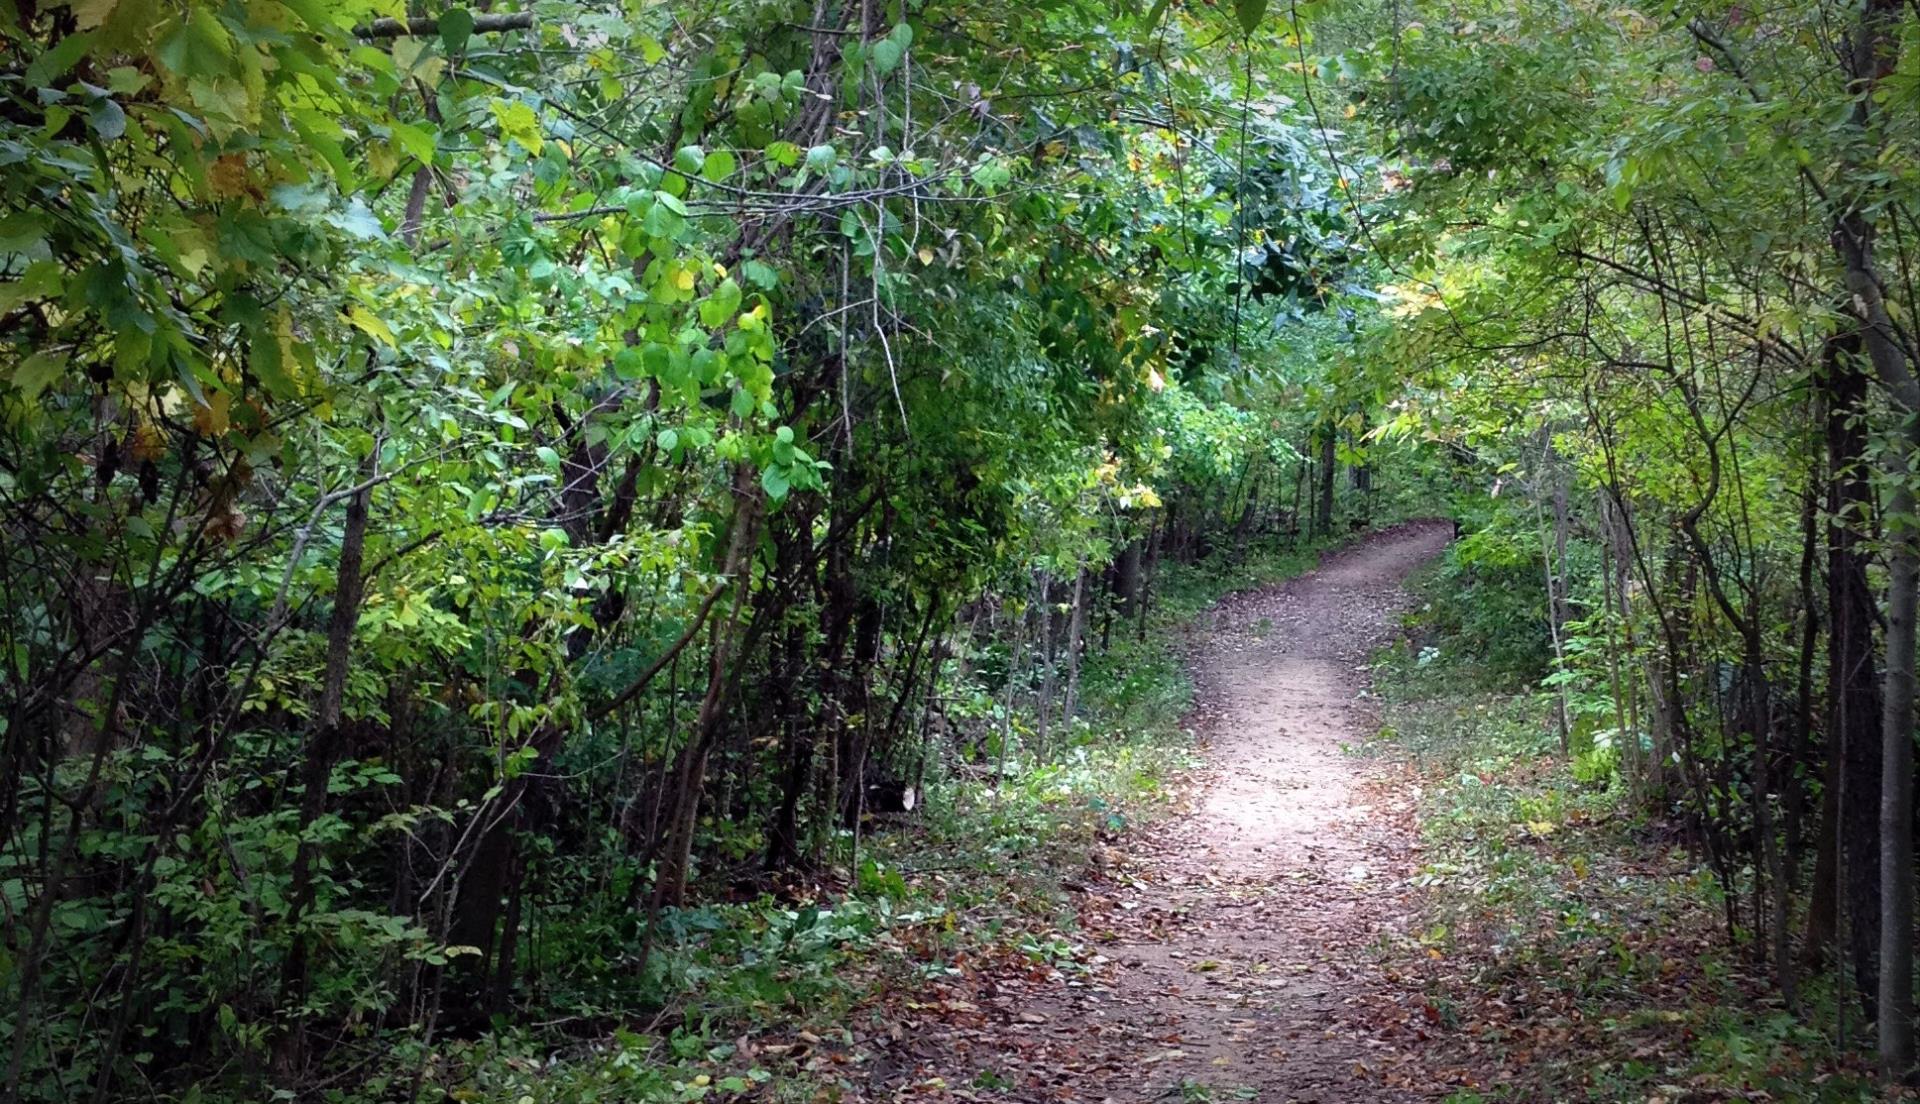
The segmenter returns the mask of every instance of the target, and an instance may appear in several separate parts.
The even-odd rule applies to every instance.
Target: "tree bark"
[[[654,909],[680,905],[684,899],[707,762],[724,713],[723,691],[727,688],[734,635],[749,586],[748,571],[759,534],[760,506],[758,487],[750,465],[742,463],[737,466],[734,483],[735,515],[722,573],[733,590],[730,614],[715,627],[707,687],[692,733],[677,764],[674,812],[668,823],[668,835],[655,885]]]
[[[281,1006],[296,1009],[305,1004],[309,973],[307,940],[300,927],[314,900],[313,869],[316,860],[314,844],[307,838],[325,811],[331,771],[340,743],[345,691],[353,641],[364,591],[363,563],[372,487],[379,453],[378,439],[360,469],[361,485],[348,501],[328,629],[321,696],[301,772],[303,786],[296,851],[290,876],[288,922],[291,944],[281,972]],[[298,1017],[276,1052],[276,1063],[283,1073],[291,1074],[305,1058],[305,1019]]]
[[[1335,428],[1331,417],[1321,425],[1319,440],[1319,455],[1317,476],[1319,481],[1315,525],[1315,535],[1323,537],[1331,535],[1334,504],[1334,488],[1336,461]]]
[[[1085,584],[1087,572],[1083,561],[1076,574],[1067,638],[1067,670],[1062,717],[1062,722],[1070,731],[1078,702],[1081,651],[1085,630]]]
[[[1881,462],[1890,489],[1885,524],[1887,541],[1886,664],[1881,730],[1880,847],[1880,955],[1876,1010],[1882,1071],[1889,1077],[1905,1076],[1913,1067],[1912,983],[1914,892],[1912,829],[1913,712],[1915,696],[1915,620],[1920,601],[1920,523],[1916,523],[1912,465],[1920,453],[1920,391],[1905,350],[1911,335],[1895,321],[1883,297],[1884,280],[1876,257],[1875,229],[1857,200],[1835,213],[1833,238],[1865,350],[1877,379],[1891,393],[1900,425]],[[1849,34],[1847,72],[1854,107],[1849,123],[1864,144],[1876,148],[1884,141],[1873,134],[1876,89],[1898,66],[1904,5],[1900,0],[1866,0]],[[1850,159],[1845,167],[1859,172],[1870,167]]]

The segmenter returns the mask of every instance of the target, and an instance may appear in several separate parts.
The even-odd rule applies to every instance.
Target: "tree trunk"
[[[1545,426],[1540,432],[1543,443],[1534,492],[1536,517],[1542,512],[1539,503],[1544,480],[1553,506],[1553,523],[1550,532],[1541,533],[1544,574],[1546,585],[1550,639],[1556,675],[1563,671],[1565,658],[1563,640],[1567,609],[1565,597],[1565,559],[1567,538],[1568,494],[1552,444],[1552,426]],[[1561,684],[1556,687],[1555,718],[1562,759],[1570,755],[1570,721],[1567,687]]]
[[[1147,619],[1151,604],[1154,579],[1161,554],[1164,537],[1164,523],[1154,525],[1150,532],[1144,553],[1140,597],[1135,613],[1136,619],[1136,638],[1144,640]]]
[[[1314,535],[1324,537],[1331,534],[1334,499],[1336,455],[1335,427],[1330,417],[1321,426],[1319,440],[1319,455],[1317,475],[1319,482]]]
[[[1882,458],[1890,491],[1885,523],[1887,541],[1886,666],[1880,741],[1880,956],[1876,1008],[1882,1071],[1890,1077],[1904,1076],[1913,1066],[1912,981],[1913,935],[1912,796],[1915,618],[1920,601],[1920,524],[1916,524],[1912,464],[1920,454],[1920,388],[1902,345],[1912,337],[1893,317],[1884,299],[1885,280],[1876,257],[1875,228],[1857,201],[1834,214],[1833,240],[1844,271],[1849,302],[1860,324],[1860,336],[1875,375],[1892,396],[1900,427]],[[1899,67],[1902,0],[1866,0],[1850,32],[1845,66],[1854,106],[1849,122],[1859,137],[1877,145],[1885,140],[1874,134],[1875,89]],[[1857,172],[1872,166],[1850,160],[1844,167]]]
[[[1081,651],[1085,628],[1085,581],[1087,572],[1083,562],[1077,571],[1073,595],[1067,642],[1067,670],[1062,719],[1062,724],[1068,727],[1070,733],[1078,702]]]
[[[1123,548],[1115,564],[1113,593],[1118,605],[1118,612],[1123,618],[1135,613],[1140,597],[1143,558],[1146,542],[1145,538],[1135,538]]]
[[[1054,657],[1056,649],[1055,614],[1051,600],[1051,576],[1044,569],[1037,574],[1037,606],[1040,646],[1038,657],[1042,665],[1037,707],[1036,757],[1044,762],[1048,747],[1055,672]]]
[[[733,591],[730,614],[714,626],[707,688],[693,730],[677,764],[673,814],[668,821],[666,842],[655,883],[654,910],[683,903],[706,766],[724,711],[723,691],[727,687],[734,633],[750,585],[749,568],[758,537],[760,516],[758,484],[749,465],[743,463],[737,466],[734,483],[735,511],[732,530],[722,572]]]
[[[308,942],[301,926],[314,900],[315,845],[307,837],[325,812],[332,767],[341,743],[344,699],[352,645],[364,592],[363,567],[372,482],[377,472],[378,440],[360,469],[361,484],[348,501],[328,630],[322,687],[314,728],[302,765],[302,791],[296,852],[290,876],[287,924],[293,940],[281,971],[282,1007],[297,1009],[305,1005],[309,973]],[[296,1016],[295,1023],[278,1048],[276,1064],[284,1075],[292,1075],[305,1057],[305,1018]]]

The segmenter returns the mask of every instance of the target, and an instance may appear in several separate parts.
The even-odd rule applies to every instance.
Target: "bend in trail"
[[[1364,700],[1365,658],[1389,638],[1407,601],[1404,578],[1448,543],[1449,526],[1424,521],[1377,534],[1328,558],[1318,570],[1281,585],[1230,597],[1211,612],[1190,659],[1200,691],[1196,714],[1206,746],[1193,809],[1132,843],[1128,857],[1083,905],[1083,923],[1100,942],[1100,964],[1090,979],[1037,988],[1008,978],[988,983],[986,1018],[1001,1025],[967,1040],[925,1036],[914,1046],[921,1076],[938,1071],[966,1099],[1001,1100],[1361,1102],[1423,1099],[1404,1067],[1410,1030],[1368,947],[1414,913],[1405,883],[1413,847],[1407,798],[1371,779],[1366,764],[1348,750],[1373,732]],[[1058,1071],[1021,1084],[955,1075],[954,1064],[980,1071],[1016,1057],[1023,1068]]]

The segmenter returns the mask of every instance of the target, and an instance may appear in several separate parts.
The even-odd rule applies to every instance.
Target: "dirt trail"
[[[1331,557],[1317,570],[1283,585],[1235,596],[1215,608],[1190,657],[1201,691],[1196,712],[1206,758],[1191,811],[1146,834],[1083,904],[1083,919],[1104,958],[1092,978],[1044,993],[1008,994],[1014,1038],[1001,1046],[1054,1057],[1060,1071],[1050,1084],[961,1094],[979,1100],[1339,1102],[1343,1104],[1428,1098],[1402,1067],[1418,1021],[1383,981],[1369,945],[1413,914],[1405,879],[1411,868],[1410,797],[1346,749],[1374,731],[1364,692],[1364,659],[1390,636],[1409,597],[1400,585],[1411,571],[1441,550],[1451,535],[1446,524],[1421,523],[1377,535]]]
[[[1135,888],[1121,895],[1116,912],[1145,922],[1115,922],[1122,939],[1106,952],[1122,965],[1113,992],[1081,1000],[1067,1021],[1117,1027],[1146,1045],[1106,1088],[1108,1100],[1252,1099],[1264,1102],[1357,1102],[1421,1099],[1423,1095],[1392,1086],[1394,1059],[1365,1023],[1379,1006],[1367,1000],[1377,972],[1367,946],[1410,914],[1404,887],[1412,844],[1406,825],[1406,795],[1378,787],[1350,748],[1372,734],[1374,721],[1363,697],[1365,658],[1390,637],[1407,600],[1403,579],[1443,548],[1452,534],[1445,524],[1419,524],[1378,535],[1329,559],[1320,569],[1280,587],[1236,596],[1214,610],[1212,629],[1193,657],[1207,767],[1195,812],[1170,823],[1137,850]]]

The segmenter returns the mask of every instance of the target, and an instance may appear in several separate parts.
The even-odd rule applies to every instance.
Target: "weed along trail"
[[[1426,1099],[1423,1085],[1402,1070],[1412,1030],[1381,983],[1371,944],[1413,915],[1405,884],[1412,847],[1410,798],[1370,774],[1371,764],[1348,751],[1375,731],[1364,695],[1364,659],[1391,636],[1407,597],[1401,582],[1451,538],[1445,524],[1416,523],[1382,533],[1329,557],[1319,569],[1282,585],[1232,596],[1211,611],[1195,633],[1189,659],[1200,691],[1194,718],[1205,756],[1184,812],[1134,838],[1079,900],[1082,927],[1095,954],[1089,976],[1044,987],[1013,979],[987,985],[995,1034],[962,1045],[975,1071],[944,1071],[940,1081],[960,1099],[1001,1100],[1352,1102]],[[996,1060],[1030,1074],[1037,1064],[1055,1071],[1022,1083],[992,1071]],[[928,1038],[910,1048],[931,1058],[951,1039]]]

